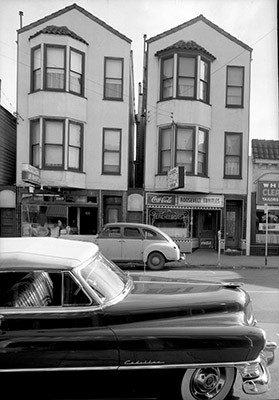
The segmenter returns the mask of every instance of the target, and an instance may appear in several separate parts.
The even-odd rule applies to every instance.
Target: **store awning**
[[[52,206],[47,206],[47,208],[46,215],[49,217],[61,217],[66,218],[67,216],[67,208],[66,206],[58,205],[50,205]]]

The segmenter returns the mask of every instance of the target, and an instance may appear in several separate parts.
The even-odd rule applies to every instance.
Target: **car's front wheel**
[[[182,381],[181,388],[182,400],[224,400],[231,390],[234,384],[236,373],[235,368],[215,367],[202,367],[204,368],[188,369],[185,373]]]
[[[150,269],[156,271],[163,269],[163,268],[165,264],[165,259],[162,253],[156,251],[151,253],[150,253],[147,260],[147,264]]]

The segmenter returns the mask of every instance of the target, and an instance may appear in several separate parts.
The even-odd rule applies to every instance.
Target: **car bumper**
[[[268,366],[273,363],[275,356],[275,351],[277,347],[276,343],[268,341],[263,351],[257,360],[248,364],[244,366],[239,369],[242,380],[242,385],[243,391],[247,394],[260,394],[264,393],[268,391],[270,387],[270,375],[269,371]]]

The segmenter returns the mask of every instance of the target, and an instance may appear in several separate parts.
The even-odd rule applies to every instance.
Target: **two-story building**
[[[15,183],[16,179],[16,117],[3,107],[0,104],[0,237],[8,237],[17,236],[16,199],[16,187]]]
[[[143,179],[145,195],[146,222],[157,225],[167,232],[181,244],[186,243],[186,248],[207,247],[218,248],[218,230],[226,249],[239,249],[246,234],[247,183],[249,142],[249,114],[250,100],[251,48],[201,15],[192,20],[145,40],[143,85],[142,94],[142,107],[140,114],[145,116],[145,134],[141,137],[145,146]]]
[[[132,61],[131,40],[78,5],[74,4],[55,12],[18,30],[18,64],[17,87],[18,114],[22,117],[18,120],[17,135],[17,172],[16,183],[19,189],[19,205],[21,217],[21,235],[57,235],[57,229],[81,235],[94,235],[104,222],[127,219],[127,189],[133,186],[134,108],[133,65]]]

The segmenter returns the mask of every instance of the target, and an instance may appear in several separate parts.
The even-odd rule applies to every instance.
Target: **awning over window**
[[[47,206],[47,208],[46,215],[49,217],[60,217],[67,218],[67,208],[66,206],[58,205],[50,205],[52,206]]]

